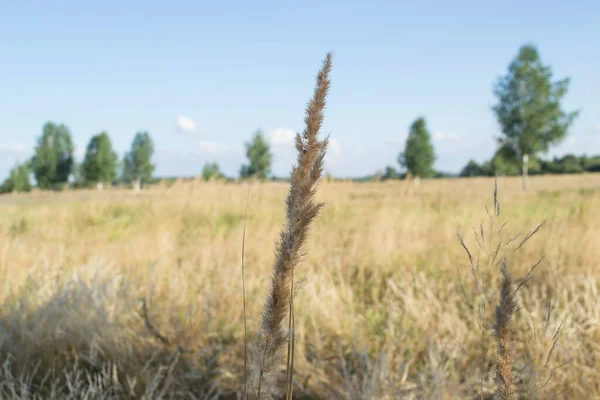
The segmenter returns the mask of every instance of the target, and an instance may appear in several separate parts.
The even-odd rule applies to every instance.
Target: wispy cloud
[[[83,147],[78,146],[77,148],[76,146],[74,153],[76,157],[77,158],[82,160],[85,155],[85,151],[87,150]]]
[[[268,132],[267,137],[271,145],[275,147],[288,147],[292,150],[296,134],[292,129],[282,128],[278,128]],[[334,138],[329,138],[328,154],[333,156],[337,156],[341,153],[342,149],[340,142]]]
[[[295,161],[296,151],[294,146],[295,142],[296,133],[293,129],[285,128],[276,128],[267,132],[266,137],[271,146],[271,150],[273,154],[273,161],[272,170],[276,176],[284,176],[288,174],[291,166]],[[334,165],[340,162],[340,158],[343,148],[339,140],[330,137],[328,149],[326,156],[325,163],[329,166]]]
[[[296,133],[292,129],[282,128],[278,128],[272,130],[267,133],[267,138],[273,146],[285,146],[293,144]]]
[[[24,145],[20,143],[0,143],[0,151],[1,151],[18,154],[23,153],[27,150],[26,149]]]
[[[177,131],[181,133],[188,134],[194,133],[198,131],[198,127],[195,121],[194,122],[191,118],[181,115],[179,116],[178,116],[175,123]]]
[[[210,154],[222,156],[230,156],[241,157],[245,152],[244,146],[240,145],[225,144],[220,142],[213,141],[207,140],[197,140],[197,149],[188,150],[188,153],[201,155],[202,154]]]
[[[335,157],[339,156],[341,154],[342,150],[341,144],[340,144],[339,140],[338,140],[334,138],[330,138],[329,140],[328,149],[327,148],[328,153],[326,154],[329,154]]]
[[[203,152],[214,154],[223,148],[219,144],[213,141],[201,140],[200,139],[197,143],[199,149]]]
[[[600,134],[600,123],[595,126],[595,130],[596,134]]]
[[[439,141],[450,141],[457,140],[459,139],[459,135],[453,132],[441,131],[435,131],[433,135],[434,140]]]

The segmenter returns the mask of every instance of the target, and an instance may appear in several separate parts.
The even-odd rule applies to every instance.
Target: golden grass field
[[[487,330],[493,319],[497,279],[474,281],[466,253],[457,240],[458,231],[475,258],[481,257],[483,266],[500,239],[507,240],[546,221],[542,228],[508,260],[514,279],[522,278],[543,255],[544,259],[518,293],[519,308],[514,321],[518,350],[516,365],[522,391],[529,398],[600,398],[600,175],[530,177],[530,191],[522,192],[519,178],[498,178],[501,214],[491,231],[485,208],[493,209],[494,179],[424,180],[418,188],[405,180],[375,183],[321,182],[316,198],[326,204],[310,231],[304,260],[298,268],[303,282],[295,302],[296,312],[295,398],[312,399],[480,398],[493,394],[494,342]],[[245,250],[249,345],[257,331],[274,261],[273,248],[285,218],[286,183],[210,183],[198,182],[152,187],[137,194],[126,190],[80,191],[0,196],[0,343],[1,347],[0,398],[105,398],[236,398],[243,384],[243,335],[241,251],[246,195],[250,187]],[[492,294],[481,326],[487,332],[483,340],[478,327],[477,285]],[[562,323],[557,345],[546,364],[553,334]],[[509,243],[503,253],[509,256],[519,239]],[[147,320],[141,317],[142,299],[147,305]],[[548,301],[553,311],[547,321]]]

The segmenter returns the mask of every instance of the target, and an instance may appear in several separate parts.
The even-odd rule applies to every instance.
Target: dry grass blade
[[[497,398],[503,400],[511,400],[517,398],[516,380],[513,369],[516,349],[513,340],[513,335],[511,323],[516,309],[516,302],[514,297],[513,284],[512,279],[508,270],[508,265],[505,258],[502,273],[502,279],[499,303],[496,308],[495,321],[493,326],[494,334],[498,346],[496,360],[496,371],[495,378]]]
[[[547,305],[547,309],[545,323],[543,331],[543,334],[546,334],[548,327],[550,323],[551,316],[554,309],[554,303],[553,305],[552,301],[548,301]]]
[[[270,399],[278,393],[277,376],[281,366],[281,353],[284,346],[288,344],[288,351],[286,387],[286,399],[291,397],[292,376],[293,342],[290,338],[294,329],[282,330],[282,323],[287,313],[290,323],[289,327],[293,328],[294,271],[302,256],[302,249],[307,236],[310,224],[317,215],[323,204],[314,202],[315,186],[323,171],[323,162],[327,146],[327,139],[320,141],[317,137],[322,124],[326,97],[330,84],[329,76],[331,69],[332,54],[328,53],[317,76],[317,81],[313,96],[306,109],[305,122],[306,126],[302,134],[296,134],[297,164],[292,168],[290,189],[286,201],[286,225],[280,235],[280,239],[275,249],[276,257],[269,295],[264,306],[260,331],[255,342],[253,361],[255,365],[253,377],[253,392],[257,399]]]
[[[535,263],[530,269],[526,275],[526,276],[516,281],[519,283],[516,289],[515,288],[515,293],[526,283],[532,278],[534,270],[539,266],[544,259],[544,257],[541,257],[540,260]]]
[[[498,200],[498,180],[497,176],[495,176],[494,183],[494,193],[493,197],[494,201],[494,212],[496,217],[499,217],[501,212],[500,208],[500,204]]]
[[[170,341],[156,329],[154,325],[150,320],[147,307],[146,299],[141,299],[142,304],[142,308],[140,312],[140,315],[144,321],[146,328],[153,337],[154,337],[164,345],[169,347]]]
[[[242,247],[241,262],[242,284],[243,310],[244,339],[244,379],[243,400],[247,400],[247,373],[248,375],[247,366],[247,321],[246,304],[245,281],[245,267],[244,263],[245,251],[245,241],[247,218],[249,199],[250,188],[248,188],[245,211],[244,220],[243,230]]]
[[[521,248],[522,248],[525,243],[538,232],[541,227],[547,222],[545,221],[541,223],[532,230],[526,234],[519,244],[513,251],[511,255],[513,254]]]
[[[457,232],[457,236],[459,243],[461,246],[465,251],[466,252],[469,259],[469,263],[473,268],[474,264],[473,257],[470,251],[466,245],[461,235]]]

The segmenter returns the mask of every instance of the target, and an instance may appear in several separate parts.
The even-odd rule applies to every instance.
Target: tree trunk
[[[528,154],[524,154],[523,157],[522,178],[522,182],[523,190],[526,191],[528,190],[528,164],[529,158]]]
[[[382,172],[379,170],[377,170],[374,178],[376,182],[380,182],[382,179]]]
[[[98,191],[102,191],[103,189],[103,183],[101,182],[97,182],[97,183],[96,187]]]
[[[139,178],[134,181],[134,190],[136,193],[140,191],[141,185],[141,178],[140,180]]]
[[[414,180],[415,186],[418,187],[420,186],[420,177],[418,176],[416,176]]]

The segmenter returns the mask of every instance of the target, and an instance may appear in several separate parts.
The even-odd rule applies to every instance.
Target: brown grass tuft
[[[280,232],[280,240],[275,249],[276,257],[270,291],[264,307],[260,331],[254,345],[253,358],[255,369],[252,377],[253,393],[257,399],[270,399],[278,390],[277,380],[282,367],[282,359],[281,354],[284,346],[288,343],[288,367],[286,395],[291,397],[291,381],[293,350],[291,337],[293,330],[294,271],[302,256],[302,249],[311,223],[317,215],[323,204],[314,202],[315,186],[323,171],[323,161],[327,146],[327,139],[320,141],[317,136],[322,124],[326,95],[330,85],[329,74],[331,70],[332,53],[328,53],[318,74],[316,86],[313,97],[306,109],[305,122],[306,126],[302,134],[296,134],[297,165],[292,168],[290,189],[286,201],[286,227]],[[287,312],[289,320],[289,330],[282,329],[282,324]]]

